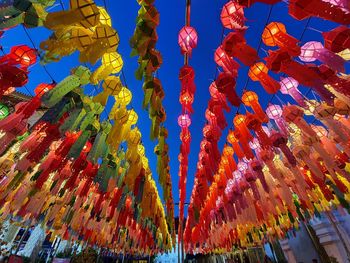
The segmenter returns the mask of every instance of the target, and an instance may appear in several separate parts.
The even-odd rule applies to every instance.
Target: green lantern
[[[9,114],[9,108],[5,105],[0,103],[0,120],[5,119]]]

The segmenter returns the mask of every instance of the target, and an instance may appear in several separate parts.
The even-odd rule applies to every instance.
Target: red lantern
[[[259,118],[263,123],[267,123],[268,122],[268,118],[261,106],[258,100],[258,96],[255,92],[251,91],[246,91],[242,96],[242,102],[243,102],[245,106],[252,107],[253,111],[256,113]]]
[[[237,114],[234,118],[233,122],[234,124],[234,125],[245,138],[250,141],[251,139],[252,141],[253,137],[250,133],[249,129],[247,127],[245,122],[246,120],[246,116],[239,114]]]
[[[236,138],[239,142],[242,148],[246,158],[249,159],[253,159],[254,157],[254,152],[253,154],[251,147],[250,149],[248,138],[247,138],[237,130],[236,129],[233,133]]]
[[[245,28],[244,23],[245,23],[244,10],[242,6],[241,6],[236,2],[231,0],[223,6],[221,14],[221,21],[224,27],[232,30],[239,29],[237,30],[243,29]]]
[[[36,50],[33,49],[25,45],[18,45],[20,46],[15,46],[11,48],[10,54],[6,57],[8,58],[10,64],[19,64],[21,68],[26,69],[30,66],[36,63],[37,59]]]
[[[262,35],[262,41],[268,46],[277,46],[281,48],[282,49],[286,49],[293,56],[298,56],[300,53],[300,48],[298,45],[299,40],[298,40],[291,36],[287,34],[286,28],[285,28],[284,24],[276,22],[273,22],[268,25],[265,28]]]
[[[252,66],[255,62],[259,60],[259,57],[256,50],[247,44],[245,39],[244,37],[244,33],[242,32],[236,31],[238,32],[230,32],[225,38],[222,45],[223,50],[231,57],[234,57],[239,59],[244,65],[248,66]]]
[[[187,91],[183,92],[180,95],[179,101],[180,103],[183,107],[183,109],[191,113],[193,113],[193,110],[192,105],[194,101],[194,96]]]
[[[55,83],[49,84],[46,83],[42,83],[40,84],[35,88],[34,92],[37,97],[40,97],[50,90],[53,89],[56,85]]]
[[[229,73],[221,72],[215,81],[218,91],[226,95],[226,97],[230,103],[234,106],[238,107],[241,103],[241,101],[235,90],[236,82],[233,76]]]
[[[341,52],[346,49],[350,49],[350,28],[349,28],[345,26],[340,26],[328,32],[324,32],[323,34],[324,40],[324,44],[325,48],[337,53]]]
[[[193,27],[187,26],[185,26],[180,30],[178,38],[178,43],[181,49],[181,52],[184,54],[191,54],[192,50],[193,49],[197,47],[198,40],[198,36],[196,31]]]
[[[248,76],[254,81],[259,81],[260,83],[266,91],[267,93],[271,94],[275,94],[280,88],[280,84],[275,80],[268,75],[268,69],[264,63],[260,62],[258,62],[249,69]]]
[[[221,67],[222,67],[225,72],[230,73],[235,77],[237,77],[237,71],[239,67],[239,64],[232,59],[232,57],[229,57],[229,56],[223,49],[221,45],[220,47],[218,47],[215,53],[214,58],[215,62]]]
[[[227,141],[232,145],[234,152],[237,156],[239,159],[243,159],[245,157],[240,145],[239,146],[238,140],[235,135],[233,131],[230,131],[227,137]]]
[[[264,131],[262,127],[262,123],[256,115],[251,113],[247,112],[247,115],[244,121],[248,129],[253,130],[255,133],[260,143],[260,145],[264,148],[272,146],[269,138],[265,131]]]
[[[350,13],[346,10],[329,2],[327,2],[320,0],[289,0],[289,14],[296,19],[301,20],[308,18],[313,16],[318,17],[335,22],[340,24],[349,25],[350,23]]]
[[[217,88],[215,81],[213,82],[212,82],[209,88],[209,91],[211,96],[214,101],[216,101],[220,102],[220,103],[224,109],[228,112],[230,111],[230,107],[228,107],[225,94],[220,93]]]
[[[321,76],[314,70],[293,60],[287,51],[279,50],[273,51],[269,50],[269,56],[265,58],[268,68],[275,72],[282,72],[292,77],[297,80],[301,84],[307,86],[315,90],[324,101],[331,104],[333,103],[334,95],[328,90],[324,86],[325,83]]]
[[[21,87],[25,85],[28,81],[28,79],[27,72],[21,69],[14,66],[6,65],[0,65],[0,72],[2,76],[0,80],[0,97],[7,92],[11,91],[12,88],[17,87]]]

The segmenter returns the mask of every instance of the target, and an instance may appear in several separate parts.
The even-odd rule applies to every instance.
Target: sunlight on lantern
[[[320,42],[314,41],[310,41],[306,43],[301,47],[301,53],[299,57],[303,62],[312,62],[316,60],[316,58],[317,52],[321,51],[324,47],[323,46]]]
[[[121,105],[124,106],[128,105],[131,102],[132,98],[132,94],[130,90],[125,87],[123,87],[116,97],[117,102]]]
[[[128,122],[130,125],[134,125],[136,124],[138,120],[138,116],[136,112],[132,109],[133,110],[129,110],[128,113]]]
[[[34,91],[35,95],[39,96],[40,97],[50,90],[56,85],[54,84],[40,83],[42,84],[40,84],[36,87]]]
[[[240,126],[243,122],[244,125],[246,118],[246,116],[239,114],[237,115],[236,115],[233,122],[236,127]]]
[[[36,50],[29,47],[25,45],[18,45],[20,46],[15,46],[11,48],[10,55],[13,59],[19,62],[23,67],[27,67],[36,63],[37,59],[36,54]]]
[[[250,106],[254,103],[258,101],[258,95],[254,92],[252,91],[249,91],[245,92],[242,96],[242,101],[246,106]]]
[[[275,119],[273,120],[281,118],[282,114],[282,108],[278,105],[271,104],[271,106],[270,104],[266,110],[266,112],[268,116],[271,119]]]
[[[112,23],[111,18],[107,11],[106,12],[105,8],[101,7],[98,6],[97,8],[99,9],[100,15],[99,20],[102,25],[105,25],[112,26]]]
[[[291,94],[292,91],[298,88],[299,84],[299,82],[293,78],[291,77],[288,77],[284,78],[280,81],[281,87],[280,89],[281,93],[286,94]]]
[[[102,65],[108,66],[112,66],[113,70],[111,73],[116,74],[120,72],[123,66],[123,62],[122,58],[120,54],[116,52],[109,52],[111,53],[107,53],[102,56]]]
[[[182,128],[188,128],[191,124],[191,120],[188,114],[183,114],[179,116],[178,119],[178,125]]]
[[[253,140],[249,142],[249,145],[252,150],[256,150],[260,148],[261,147],[259,142],[257,138],[254,138]]]
[[[266,65],[262,62],[257,62],[259,63],[254,64],[250,69],[248,73],[249,77],[254,81],[256,81],[260,80],[259,74],[260,75],[262,73],[268,74],[268,69]]]
[[[268,46],[276,46],[275,35],[279,33],[283,33],[286,34],[287,32],[285,27],[284,24],[276,22],[273,22],[268,25],[265,28],[262,35],[262,39],[264,43]]]
[[[146,155],[145,154],[145,147],[142,145],[138,145],[138,153],[142,156]]]
[[[5,118],[9,115],[9,108],[5,105],[0,103],[0,120],[4,119]]]
[[[198,40],[198,36],[196,30],[192,27],[188,26],[184,26],[180,31],[178,37],[178,43],[181,49],[182,53],[191,53],[192,49],[196,48],[197,46]]]

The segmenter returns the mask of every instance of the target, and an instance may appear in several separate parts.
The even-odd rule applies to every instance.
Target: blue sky
[[[197,90],[193,107],[195,112],[192,116],[192,124],[190,128],[192,135],[191,153],[189,157],[190,164],[187,185],[187,202],[192,190],[200,142],[202,138],[202,129],[205,124],[204,114],[210,94],[208,88],[215,77],[217,70],[213,58],[215,50],[221,42],[223,30],[220,20],[221,7],[228,1],[224,0],[192,0],[191,25],[196,28],[199,38],[198,48],[194,50],[190,63],[196,71],[196,81]],[[185,0],[167,1],[156,0],[156,6],[160,13],[161,22],[158,31],[159,40],[157,46],[163,55],[163,64],[158,73],[161,80],[166,94],[164,104],[167,114],[166,126],[169,131],[168,143],[170,147],[170,158],[171,174],[173,182],[173,193],[175,202],[178,202],[178,158],[180,141],[179,137],[180,129],[177,124],[177,118],[181,111],[178,99],[180,88],[178,77],[179,70],[183,64],[183,57],[180,52],[177,42],[178,32],[184,24],[185,18]],[[153,152],[155,143],[150,141],[149,137],[150,123],[147,112],[143,111],[141,107],[143,98],[142,83],[134,78],[134,73],[137,68],[137,58],[131,58],[129,42],[134,30],[138,7],[137,0],[106,0],[108,10],[112,17],[113,27],[118,31],[120,38],[119,50],[124,60],[124,71],[129,89],[133,90],[133,100],[132,105],[139,115],[139,121],[138,125],[143,135],[143,142],[146,148],[146,153],[156,181],[156,158]],[[270,6],[262,4],[256,4],[245,11],[247,20],[248,29],[246,35],[248,44],[257,49],[269,12],[272,11],[269,21],[284,22],[289,34],[299,39],[304,31],[307,20],[297,21],[288,15],[287,3],[281,2],[270,10]],[[78,64],[78,58],[76,54],[57,63],[49,64],[47,68],[57,83],[69,74],[69,70]],[[21,26],[20,26],[6,32],[0,43],[7,53],[12,45],[25,44],[32,45]],[[37,64],[30,69],[30,81],[27,86],[29,91],[33,91],[36,85],[42,82],[51,82],[50,78],[41,65]],[[265,107],[271,98],[258,83],[250,81],[246,89],[253,90],[259,94],[261,104]],[[50,33],[45,29],[29,29],[29,34],[38,48],[40,42],[48,37]],[[308,26],[323,31],[327,31],[337,26],[336,24],[318,19],[312,18]],[[247,79],[247,67],[242,65],[237,82],[237,91],[240,96]],[[306,28],[301,44],[313,40],[323,41],[321,34]],[[226,115],[230,127],[237,108],[232,108],[231,112]],[[276,104],[280,103],[279,99],[286,100],[288,99],[280,93],[271,101]],[[259,54],[262,58],[266,56],[265,50],[270,49],[262,44]],[[225,129],[220,145],[222,146],[229,130]],[[52,11],[61,11],[61,6],[55,6]],[[103,0],[96,0],[97,5],[103,5]],[[64,6],[68,8],[68,0],[63,0]],[[91,94],[91,88],[86,89],[87,94]],[[302,87],[301,91],[306,93],[307,89]],[[25,89],[21,87],[20,91],[27,93]],[[278,80],[279,76],[272,74]],[[225,29],[224,34],[230,32]],[[242,114],[245,108],[241,107]]]

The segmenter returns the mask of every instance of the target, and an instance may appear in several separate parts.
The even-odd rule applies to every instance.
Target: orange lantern
[[[254,81],[259,81],[260,83],[263,87],[269,94],[273,94],[277,92],[280,88],[280,84],[275,80],[268,75],[268,70],[267,66],[263,63],[262,62],[258,62],[251,67],[248,73],[249,78]]]
[[[246,125],[245,120],[246,122],[246,116],[239,114],[237,115],[236,115],[233,121],[233,122],[235,126],[240,132],[242,135],[246,137],[249,141],[253,139],[253,137],[250,132]]]
[[[262,122],[266,123],[268,122],[268,118],[266,114],[262,108],[258,100],[258,96],[255,92],[251,91],[246,91],[242,96],[242,100],[243,104],[249,107],[251,107],[256,114]]]
[[[242,150],[240,144],[239,146],[238,140],[235,135],[233,131],[230,131],[227,137],[227,141],[231,144],[234,151],[239,159],[243,159],[245,156]]]
[[[287,34],[286,28],[285,28],[284,24],[276,22],[273,22],[268,25],[265,28],[262,35],[262,40],[266,46],[277,46],[281,48],[282,49],[287,49],[291,56],[296,56],[300,55],[301,50],[299,46],[298,45],[299,40],[295,39],[295,38]]]

